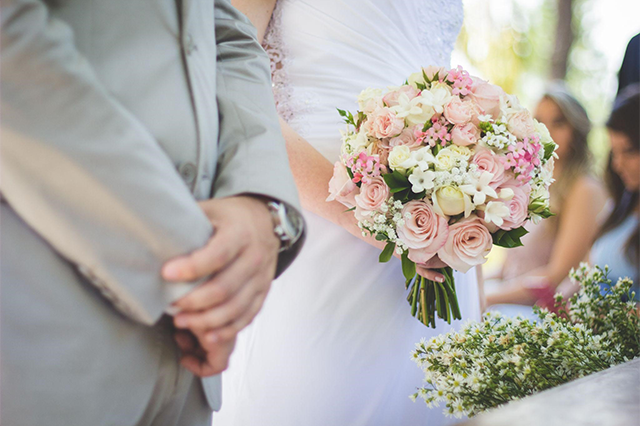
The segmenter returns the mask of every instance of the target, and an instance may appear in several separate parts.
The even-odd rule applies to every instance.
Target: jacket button
[[[185,51],[187,55],[191,55],[193,52],[197,50],[197,46],[194,41],[192,36],[189,34],[187,34],[184,39],[184,43],[183,46]]]
[[[179,167],[179,173],[183,180],[190,186],[194,181],[197,173],[197,167],[192,163],[188,162],[183,164]]]

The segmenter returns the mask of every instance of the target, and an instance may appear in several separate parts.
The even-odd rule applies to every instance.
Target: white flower
[[[450,171],[459,163],[460,159],[465,158],[458,151],[448,148],[444,148],[438,152],[435,158],[435,164],[436,170],[443,171]]]
[[[378,106],[382,106],[382,89],[367,88],[361,92],[358,96],[358,102],[360,110],[367,114],[373,112]]]
[[[444,112],[444,107],[452,98],[451,92],[451,88],[446,84],[437,82],[433,84],[429,90],[422,91],[421,96],[423,105],[427,105],[431,106],[436,113],[441,114]]]
[[[350,155],[354,154],[358,154],[361,152],[365,152],[371,143],[368,137],[364,131],[357,133],[343,133],[343,146],[342,153]]]
[[[426,190],[432,189],[434,186],[435,173],[430,170],[423,171],[419,169],[415,169],[408,179],[412,186],[412,191],[415,193],[419,193]]]
[[[487,223],[493,223],[498,226],[502,226],[504,219],[510,216],[510,210],[503,202],[495,201],[489,201],[484,210],[485,214],[484,219]]]
[[[499,198],[505,201],[510,201],[514,196],[515,195],[513,189],[509,188],[502,188],[499,193]]]
[[[485,203],[487,196],[494,198],[498,198],[496,191],[489,185],[494,175],[484,170],[479,177],[469,176],[470,184],[460,186],[461,190],[468,195],[473,197],[473,203],[476,205],[480,205]]]
[[[435,113],[433,106],[428,103],[429,99],[426,99],[427,103],[422,102],[425,100],[422,96],[418,96],[410,100],[408,96],[404,93],[401,93],[398,98],[398,105],[391,107],[391,110],[396,113],[397,117],[404,118],[408,126],[423,125],[432,118]],[[424,91],[425,92],[429,93],[431,92]]]
[[[390,153],[388,159],[389,165],[392,170],[396,170],[404,174],[408,169],[416,166],[417,162],[412,158],[410,149],[407,146],[401,145],[393,148]]]

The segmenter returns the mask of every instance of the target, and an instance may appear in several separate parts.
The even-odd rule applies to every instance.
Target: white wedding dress
[[[213,426],[352,426],[439,425],[453,422],[444,418],[441,408],[430,409],[421,401],[412,402],[409,397],[422,383],[423,374],[409,355],[419,340],[450,330],[450,326],[440,320],[436,330],[426,327],[410,315],[400,262],[395,258],[388,264],[378,264],[379,250],[350,235],[347,231],[309,212],[305,212],[308,229],[306,245],[299,257],[284,275],[274,282],[263,309],[252,324],[240,334],[229,368],[223,375],[223,403],[221,413],[214,415]],[[338,159],[341,144],[339,130],[345,127],[335,108],[355,111],[357,94],[364,88],[402,84],[411,73],[429,64],[449,67],[450,55],[463,19],[461,0],[280,0],[264,40],[274,64],[274,87],[280,113],[292,127],[333,163]],[[455,273],[456,284],[463,319],[479,319],[480,313],[477,280],[473,269],[467,274]]]

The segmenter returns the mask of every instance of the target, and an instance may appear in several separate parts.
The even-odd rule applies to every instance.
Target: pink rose
[[[388,108],[377,108],[369,117],[364,126],[368,133],[374,137],[382,139],[399,135],[404,128],[404,119],[397,117],[395,113]]]
[[[377,155],[379,159],[379,163],[385,166],[388,166],[388,159],[390,151],[388,140],[375,140],[370,146],[371,155]]]
[[[482,110],[484,114],[490,114],[495,119],[499,118],[500,113],[501,97],[506,93],[498,86],[491,84],[484,80],[474,77],[472,77],[473,83],[471,87],[471,94],[469,95],[477,104]]]
[[[338,201],[351,209],[355,204],[355,198],[358,188],[356,184],[352,181],[347,172],[346,167],[339,161],[334,164],[334,172],[329,184],[329,197],[327,197],[326,201]]]
[[[447,75],[447,71],[445,68],[441,67],[433,66],[432,65],[425,68],[423,68],[423,70],[429,80],[433,80],[437,72],[439,78],[443,78]]]
[[[472,159],[472,163],[477,164],[479,171],[486,171],[492,174],[493,178],[491,179],[490,184],[494,189],[501,184],[505,182],[506,179],[504,166],[497,155],[490,149],[479,147],[476,151]]]
[[[500,193],[500,190],[507,188],[513,190],[513,197],[509,200],[505,201],[505,205],[510,209],[510,216],[504,219],[504,223],[500,228],[505,230],[509,230],[519,228],[526,222],[528,214],[529,201],[531,189],[528,184],[522,185],[518,184],[515,180],[511,180],[501,186],[497,192]]]
[[[418,96],[420,92],[417,89],[410,85],[405,85],[396,90],[388,92],[383,98],[383,102],[389,107],[396,106],[399,104],[398,99],[403,92],[410,100]]]
[[[377,211],[388,199],[390,194],[389,189],[382,177],[375,177],[370,179],[370,183],[363,183],[360,188],[360,193],[355,196],[355,204],[356,206],[355,215],[358,220],[368,219],[369,213]]]
[[[396,137],[389,139],[389,145],[390,149],[391,149],[397,146],[406,146],[410,148],[410,149],[422,146],[416,136],[415,127],[405,129]]]
[[[474,215],[469,216],[469,217],[449,226],[449,234],[447,240],[442,248],[438,252],[439,258],[454,269],[463,272],[467,272],[471,267],[482,264],[486,262],[486,257],[491,250],[493,243],[491,234],[481,219]]]
[[[471,121],[474,116],[475,106],[472,101],[464,101],[458,96],[454,96],[444,107],[444,115],[450,123],[457,125],[463,125]]]
[[[468,123],[463,125],[455,125],[451,133],[452,141],[455,144],[461,146],[466,146],[476,144],[480,138],[480,132],[479,128],[472,123]]]
[[[424,263],[434,256],[446,241],[448,233],[448,225],[446,219],[436,214],[430,204],[420,200],[410,201],[403,207],[402,214],[405,221],[404,225],[397,228],[397,233],[401,240],[406,244],[409,249],[409,259],[417,263]],[[407,212],[411,218],[406,218]]]
[[[528,110],[523,110],[516,113],[510,115],[507,120],[507,127],[509,131],[518,138],[523,139],[531,136],[536,133],[535,128],[535,124],[531,115]]]

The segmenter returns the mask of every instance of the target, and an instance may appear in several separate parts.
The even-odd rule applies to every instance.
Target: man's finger
[[[245,250],[223,270],[214,276],[211,280],[195,289],[174,304],[183,312],[190,312],[213,308],[235,296],[245,283],[263,267],[262,262],[262,258],[257,258],[246,250]]]
[[[259,297],[256,297],[247,312],[239,318],[231,323],[220,328],[206,333],[204,342],[200,341],[202,345],[208,347],[213,342],[226,341],[235,338],[237,334],[251,323],[261,309],[266,298],[266,292]]]
[[[249,280],[236,295],[224,303],[214,308],[194,313],[181,313],[176,316],[174,321],[176,328],[187,329],[198,332],[219,328],[224,325],[234,321],[243,315],[249,308],[254,299],[259,292],[255,289],[267,289],[269,284],[261,285],[256,282],[256,280],[265,280],[264,274],[260,273]]]
[[[219,230],[209,241],[204,247],[189,254],[169,261],[162,267],[162,275],[165,280],[170,281],[191,281],[214,274],[226,267],[228,263],[235,259],[247,243],[245,239],[237,236],[233,233],[225,230]]]

